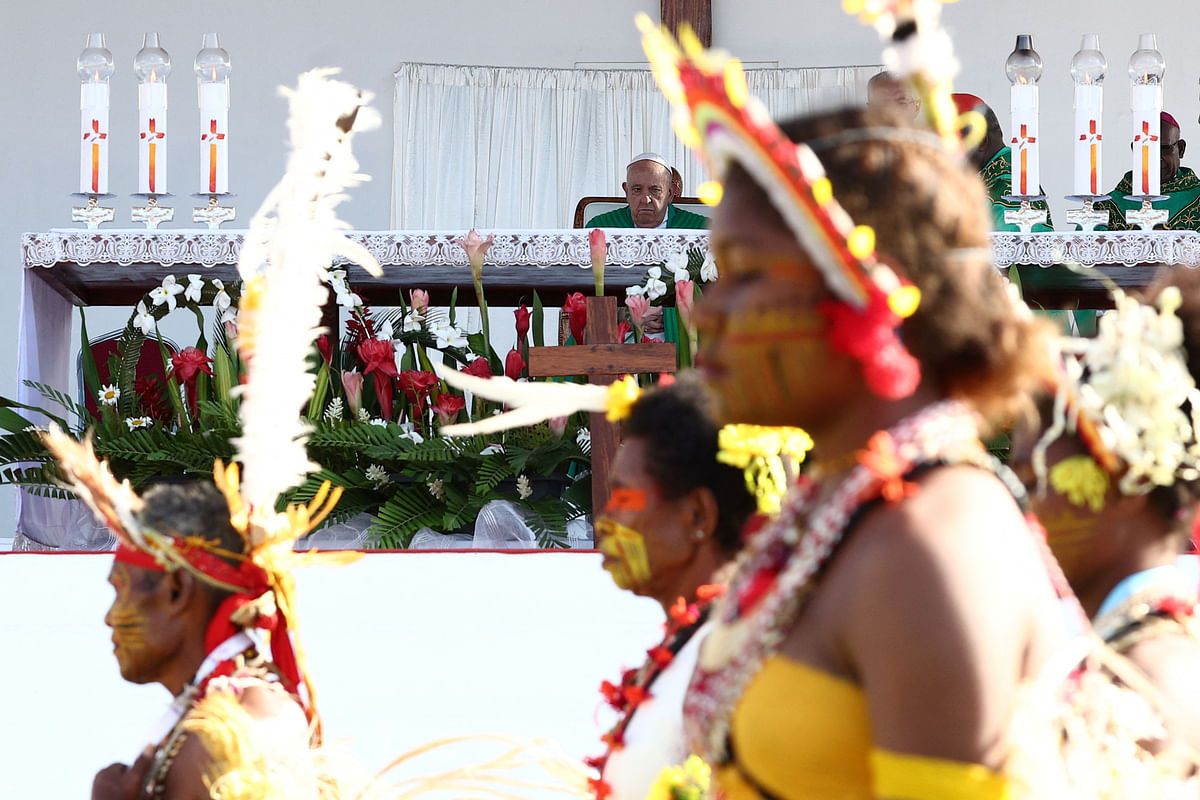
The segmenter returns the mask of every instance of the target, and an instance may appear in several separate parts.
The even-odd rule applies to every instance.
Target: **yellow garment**
[[[873,748],[867,704],[860,686],[809,666],[778,655],[766,660],[762,669],[747,688],[733,716],[731,737],[734,762],[716,771],[717,784],[727,800],[758,800],[764,791],[778,800],[870,800],[875,797],[903,800],[1005,800],[1008,796],[1006,780],[979,765],[893,753]]]

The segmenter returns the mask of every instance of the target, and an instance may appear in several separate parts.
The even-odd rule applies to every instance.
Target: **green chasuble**
[[[985,184],[991,202],[992,220],[992,230],[997,231],[1019,232],[1019,226],[1005,222],[1004,215],[1005,210],[1017,210],[1021,204],[1003,200],[1004,197],[1011,194],[1011,149],[1006,146],[999,150],[981,171],[980,175]],[[1032,208],[1047,211],[1047,223],[1034,225],[1032,229],[1035,232],[1050,231],[1054,229],[1046,201],[1040,200],[1031,203]],[[1039,185],[1038,194],[1045,194]]]
[[[1162,184],[1161,195],[1168,195],[1168,199],[1153,203],[1154,209],[1164,209],[1170,212],[1166,226],[1155,226],[1159,229],[1184,230],[1200,230],[1200,182],[1193,170],[1181,166],[1173,179]],[[1137,227],[1129,224],[1125,216],[1127,211],[1140,208],[1140,202],[1125,199],[1132,191],[1132,172],[1127,172],[1107,199],[1095,203],[1095,209],[1109,211],[1108,230],[1129,230]]]
[[[665,228],[672,229],[703,229],[708,227],[710,220],[705,216],[684,210],[671,205],[669,206]],[[602,227],[611,228],[635,228],[632,213],[627,205],[612,211],[601,214],[591,219],[586,226],[590,228]]]

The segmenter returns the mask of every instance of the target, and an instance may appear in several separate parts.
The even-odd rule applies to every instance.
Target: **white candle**
[[[77,70],[81,80],[80,109],[81,134],[80,139],[80,169],[79,192],[83,194],[108,194],[109,117],[110,95],[108,82],[113,70],[112,53],[105,47],[103,34],[93,33],[88,36],[86,45],[77,62]]]
[[[195,58],[194,69],[197,79],[198,97],[200,113],[199,148],[199,172],[200,194],[228,194],[228,139],[229,77],[231,65],[228,53],[220,46],[217,33],[204,34],[201,49]]]
[[[81,122],[80,193],[93,194],[108,194],[108,174],[109,86],[105,83],[83,83],[81,87]]]
[[[1131,90],[1132,99],[1131,106],[1133,123],[1132,156],[1132,196],[1151,196],[1160,194],[1160,119],[1162,108],[1162,77],[1165,71],[1165,61],[1157,49],[1155,34],[1141,34],[1138,48],[1130,58],[1129,71],[1132,83]]]
[[[1157,85],[1134,85],[1132,89],[1133,143],[1133,195],[1160,195],[1160,156],[1159,147],[1161,128],[1161,88]]]
[[[1097,34],[1084,34],[1080,49],[1073,57],[1071,63],[1071,73],[1074,84],[1074,99],[1073,152],[1074,157],[1073,192],[1074,196],[1098,196],[1101,190],[1102,170],[1102,142],[1103,82],[1107,74],[1107,61],[1099,49],[1099,38]]]
[[[1011,192],[1015,196],[1031,196],[1040,194],[1040,168],[1038,142],[1038,88],[1036,84],[1016,83],[1011,88]]]
[[[1082,84],[1074,88],[1074,195],[1099,195],[1102,172],[1102,126],[1103,86]]]
[[[1040,176],[1038,120],[1039,100],[1037,83],[1042,74],[1042,60],[1033,48],[1031,35],[1026,34],[1017,35],[1016,46],[1006,61],[1006,74],[1012,84],[1010,94],[1011,195],[1021,197],[1040,195]]]
[[[143,47],[135,57],[134,68],[139,80],[138,94],[139,124],[138,142],[139,164],[138,192],[146,194],[163,194],[167,192],[167,81],[171,68],[170,57],[159,45],[157,33],[145,35]]]
[[[201,127],[200,140],[200,171],[201,193],[219,194],[228,193],[228,86],[224,84],[210,84],[199,86]]]

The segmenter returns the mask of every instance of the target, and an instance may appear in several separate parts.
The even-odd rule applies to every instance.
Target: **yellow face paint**
[[[620,589],[631,590],[648,582],[651,574],[643,534],[623,525],[610,517],[602,517],[596,522],[595,533],[598,547],[605,557],[603,566],[612,576],[614,581]]]

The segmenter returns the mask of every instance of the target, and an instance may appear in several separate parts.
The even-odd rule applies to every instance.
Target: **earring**
[[[702,529],[696,529],[692,537],[697,541],[703,540],[707,536],[706,532]]]

